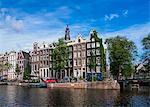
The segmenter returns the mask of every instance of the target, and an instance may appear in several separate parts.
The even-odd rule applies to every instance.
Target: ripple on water
[[[101,106],[106,107],[121,106],[121,107],[125,106],[140,107],[150,107],[150,95],[149,91],[142,93],[144,92],[135,92],[137,93],[130,92],[124,91],[126,92],[121,92],[117,90],[107,90],[87,89],[62,89],[36,88],[30,88],[11,86],[0,86],[0,107],[2,106],[7,107],[18,107],[37,106],[43,106],[41,107],[48,106],[53,106],[58,107],[63,106],[76,107],[81,107],[85,106],[92,107],[90,106],[99,107]]]

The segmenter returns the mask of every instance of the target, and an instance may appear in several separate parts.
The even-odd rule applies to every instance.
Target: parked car
[[[55,79],[48,79],[44,82],[49,83],[57,83],[57,80]]]

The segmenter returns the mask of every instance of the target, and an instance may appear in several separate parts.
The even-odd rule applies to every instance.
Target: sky
[[[0,53],[13,50],[20,51],[18,50],[23,50],[27,51],[32,50],[32,46],[33,42],[38,42],[42,43],[43,41],[50,42],[50,43],[55,41],[59,38],[64,36],[64,31],[67,24],[68,24],[70,29],[71,35],[71,39],[75,39],[79,32],[84,38],[88,39],[90,30],[96,29],[100,36],[105,40],[107,38],[117,36],[117,35],[124,36],[131,40],[135,42],[140,53],[142,53],[142,47],[141,40],[150,33],[150,0],[0,0]]]

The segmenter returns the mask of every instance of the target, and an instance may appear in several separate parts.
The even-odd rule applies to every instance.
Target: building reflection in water
[[[129,92],[127,91],[121,92],[118,90],[108,90],[88,89],[66,89],[68,88],[61,89],[41,88],[31,88],[12,86],[0,86],[0,106],[17,107],[38,106],[47,107],[51,106],[58,107],[62,107],[66,106],[73,107],[92,107],[90,106],[97,107],[102,107],[100,106],[107,107],[119,106],[123,107],[125,106],[140,107],[138,106],[146,107],[150,107],[150,95],[149,91],[141,92]]]

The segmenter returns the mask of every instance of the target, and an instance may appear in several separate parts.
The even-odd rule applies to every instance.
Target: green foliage
[[[15,74],[17,75],[17,78],[20,73],[20,69],[18,64],[16,64]]]
[[[91,54],[89,60],[89,64],[88,64],[90,69],[93,70],[95,70],[96,64],[96,58],[94,54],[92,53],[94,52],[89,53]]]
[[[96,42],[99,42],[100,46],[99,48],[101,57],[100,58],[101,70],[104,75],[105,69],[105,61],[104,63],[105,59],[104,52],[104,47],[102,41],[103,40],[99,38],[98,35],[97,31],[95,29],[91,35],[91,39],[94,38]],[[91,58],[89,60],[89,68],[93,70],[95,69],[96,65],[96,56],[94,56],[94,55],[91,51]]]
[[[102,74],[104,74],[105,70],[105,60],[104,51],[104,47],[102,41],[103,40],[99,38],[98,35],[97,31],[95,29],[91,34],[91,41],[93,37],[97,43],[98,41],[100,45],[99,49],[101,57],[100,58],[100,62]],[[96,55],[95,57],[94,53],[91,52],[90,55],[91,53],[91,57],[89,59],[89,67],[91,70],[95,70],[96,66]]]
[[[94,81],[96,81],[97,80],[95,74],[92,79]]]
[[[136,48],[135,44],[131,41],[124,37],[116,36],[118,37],[113,37],[106,40],[107,44],[108,44],[108,48],[110,60],[110,70],[113,76],[117,78],[118,80],[119,74],[120,73],[122,74],[122,76],[127,77],[131,75],[133,71],[133,67],[132,64],[137,54]]]
[[[81,80],[83,80],[83,77],[81,76],[78,78]]]
[[[29,63],[28,63],[24,71],[23,78],[25,80],[29,80],[30,78],[31,71],[31,67]]]
[[[105,69],[105,62],[103,61],[105,61],[104,48],[103,44],[102,43],[102,39],[100,39],[100,49],[101,59],[100,57],[101,67],[102,72],[104,75]]]
[[[96,42],[97,41],[100,41],[100,37],[99,39],[98,34],[96,30],[93,30],[93,33],[91,35],[91,39],[94,38]]]
[[[0,64],[0,72],[6,71],[10,69],[12,66],[12,64],[6,63],[4,64]]]
[[[143,56],[145,56],[143,58],[145,59],[143,60],[148,60],[148,61],[145,65],[146,70],[149,71],[150,71],[150,33],[147,37],[143,38],[142,43],[144,47],[145,52]]]
[[[57,41],[59,42],[54,43],[56,44],[56,46],[53,51],[52,55],[53,59],[53,68],[57,71],[63,70],[68,67],[69,57],[69,50],[65,42],[64,43],[64,38],[61,38]]]
[[[143,38],[142,43],[144,47],[144,49],[150,51],[150,33],[147,37]]]

